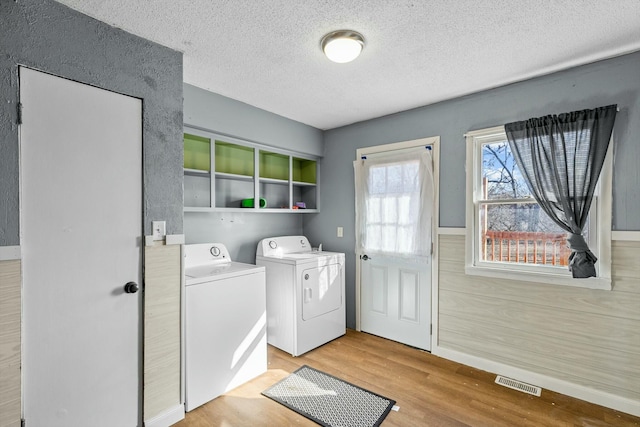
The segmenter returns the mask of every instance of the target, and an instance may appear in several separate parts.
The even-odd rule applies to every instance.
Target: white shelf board
[[[220,172],[216,172],[215,174],[215,178],[218,179],[226,179],[242,181],[253,181],[253,176],[242,175],[238,174],[233,174]]]
[[[262,183],[267,183],[283,185],[288,185],[290,181],[286,180],[270,178],[264,178],[262,177],[258,180]]]
[[[261,208],[257,209],[255,208],[224,208],[216,207],[218,208],[200,207],[184,207],[184,212],[208,212],[245,213],[294,213],[298,214],[309,213],[317,213],[320,211],[317,209],[298,209],[276,208]]]
[[[210,172],[207,170],[192,169],[188,168],[184,168],[184,175],[208,177],[210,176]]]

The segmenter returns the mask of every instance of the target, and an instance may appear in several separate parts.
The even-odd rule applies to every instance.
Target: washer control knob
[[[269,240],[269,247],[272,249],[276,249],[277,247],[277,243],[275,241],[271,240],[270,242]]]
[[[219,256],[221,252],[219,248],[215,246],[212,246],[210,250],[210,252],[214,257],[218,257]]]
[[[309,279],[309,274],[305,274],[304,279],[307,280]]]

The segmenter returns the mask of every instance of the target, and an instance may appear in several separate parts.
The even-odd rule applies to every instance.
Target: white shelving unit
[[[231,212],[310,213],[319,212],[318,158],[307,156],[201,130],[185,127],[184,209],[185,212],[197,212],[220,211]],[[244,199],[266,200],[266,207],[260,207],[260,202],[254,202],[252,207],[243,207]]]

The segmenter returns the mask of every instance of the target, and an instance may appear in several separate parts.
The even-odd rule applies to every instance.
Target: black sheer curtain
[[[583,236],[583,228],[586,223],[594,192],[604,161],[611,136],[617,110],[616,104],[591,110],[583,110],[557,115],[552,115],[506,124],[505,129],[511,150],[518,166],[534,197],[542,208],[554,221],[568,233],[569,246],[572,251],[569,258],[569,268],[574,278],[596,277],[595,264],[597,259],[589,248]]]

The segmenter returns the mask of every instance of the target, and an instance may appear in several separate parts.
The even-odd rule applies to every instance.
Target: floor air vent
[[[495,383],[516,390],[530,394],[540,397],[541,395],[541,388],[516,380],[498,375],[496,378]]]

